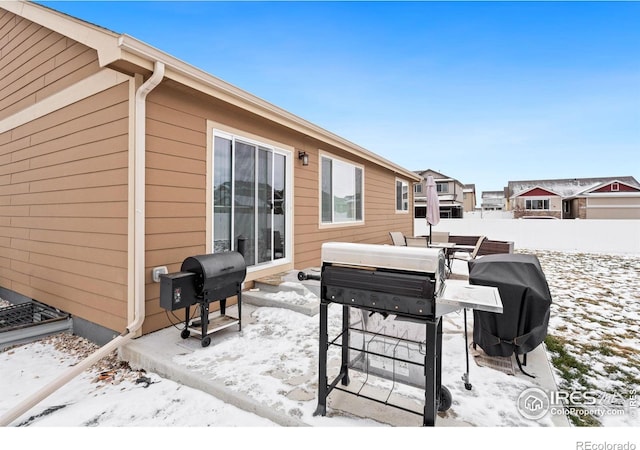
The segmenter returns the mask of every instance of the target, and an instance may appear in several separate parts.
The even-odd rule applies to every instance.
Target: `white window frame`
[[[407,180],[396,178],[395,183],[394,189],[395,207],[396,213],[401,214],[407,214],[409,211],[409,184]],[[401,185],[402,193],[402,198],[398,198],[398,187],[399,183]],[[398,209],[398,204],[400,201],[402,205],[402,209]]]
[[[213,157],[214,138],[218,136],[235,141],[239,141],[268,148],[272,151],[286,156],[285,178],[287,187],[285,199],[285,219],[288,231],[283,238],[285,242],[285,257],[266,263],[261,263],[247,267],[247,273],[257,272],[266,268],[290,264],[293,259],[293,208],[293,162],[294,148],[290,146],[241,130],[212,121],[207,119],[207,218],[206,243],[207,253],[213,253],[214,238],[213,233]]]
[[[318,211],[319,228],[329,228],[355,226],[359,226],[365,224],[365,177],[366,175],[364,166],[336,156],[330,153],[323,151],[319,151],[318,191],[319,200]],[[323,215],[322,189],[323,173],[322,174],[323,167],[323,159],[328,159],[334,161],[338,161],[344,164],[360,169],[362,174],[361,199],[361,215],[362,219],[358,220],[338,222],[334,221],[335,206],[333,203],[333,195],[332,198],[332,222],[323,222]]]
[[[525,202],[524,209],[528,211],[549,211],[550,201],[548,198],[525,198]],[[527,207],[527,203],[530,202],[534,202],[532,201],[539,202],[537,201],[542,201],[544,207],[544,202],[546,202],[546,208],[535,208]]]
[[[619,183],[617,182],[613,182],[611,185],[611,192],[618,192],[619,190]]]

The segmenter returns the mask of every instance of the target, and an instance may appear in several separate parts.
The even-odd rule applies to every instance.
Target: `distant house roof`
[[[539,180],[517,181],[508,181],[508,193],[510,197],[518,196],[537,188],[551,192],[564,198],[576,197],[581,195],[585,195],[590,192],[613,182],[617,182],[640,189],[640,184],[633,176],[624,176],[620,177],[581,178],[563,179]]]
[[[469,186],[465,185],[458,180],[449,176],[436,171],[431,169],[427,169],[425,170],[419,170],[414,172],[424,178],[430,174],[433,176],[435,181],[453,181],[464,186]]]
[[[482,197],[483,199],[494,198],[499,199],[503,199],[505,198],[504,193],[504,191],[500,190],[502,191],[483,191],[482,193]]]

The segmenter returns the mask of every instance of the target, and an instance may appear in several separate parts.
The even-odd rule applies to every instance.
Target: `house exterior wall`
[[[7,117],[14,113],[34,104],[51,95],[99,71],[96,52],[59,34],[4,10],[0,10],[0,46],[2,50],[0,57],[0,119]]]
[[[577,208],[578,213],[577,218],[582,219],[586,219],[587,217],[587,211],[586,207],[587,199],[585,198],[578,198],[577,201]]]
[[[0,222],[0,285],[113,330],[122,329],[126,322],[127,278],[127,234],[128,84],[124,83],[0,135]]]
[[[100,67],[97,51],[1,10],[0,15],[0,235],[0,286],[23,296],[33,298],[112,331],[125,329],[132,315],[133,280],[133,167],[134,93],[142,80],[139,76]],[[330,240],[387,244],[392,229],[413,235],[413,216],[410,211],[396,212],[396,181],[408,175],[358,151],[350,152],[341,140],[311,131],[312,136],[242,108],[216,98],[216,89],[205,88],[208,94],[166,78],[146,97],[145,212],[145,317],[143,334],[171,325],[159,302],[159,285],[151,280],[151,268],[165,265],[170,272],[178,271],[185,257],[212,251],[209,241],[211,209],[208,199],[211,170],[208,147],[214,122],[239,131],[240,135],[280,144],[291,153],[293,201],[293,252],[286,264],[248,273],[247,281],[281,270],[320,265],[320,243]],[[323,152],[364,168],[364,222],[355,224],[320,226],[319,154]],[[311,164],[303,166],[297,158],[298,149],[308,152]],[[127,68],[142,68],[125,62]],[[118,61],[108,67],[121,67]],[[20,78],[13,73],[22,70]]]
[[[532,195],[523,195],[515,198],[512,204],[514,208],[514,218],[516,219],[524,217],[533,217],[548,216],[555,217],[559,219],[562,218],[562,198],[558,196],[538,195],[530,194]],[[526,200],[549,200],[549,209],[542,209],[538,210],[526,209]]]
[[[639,192],[640,190],[638,188],[621,183],[610,183],[598,189],[593,191],[593,193],[602,193],[623,192]]]
[[[127,318],[127,248],[129,84],[107,69],[100,69],[94,50],[6,11],[0,11],[0,285],[23,296],[35,299],[112,330],[123,329]],[[77,100],[68,94],[81,84],[84,98]]]
[[[207,252],[207,172],[207,141],[210,137],[209,123],[214,123],[236,130],[241,134],[292,149],[294,203],[293,208],[293,259],[290,264],[247,275],[247,282],[274,272],[321,265],[321,243],[328,241],[342,241],[384,244],[389,242],[389,231],[396,230],[409,235],[413,235],[413,214],[409,212],[399,213],[395,211],[395,181],[400,177],[390,170],[358,158],[347,152],[247,112],[229,104],[171,82],[164,82],[147,97],[147,127],[146,274],[146,303],[147,317],[143,326],[144,334],[170,325],[165,312],[159,305],[159,284],[151,281],[151,269],[156,266],[167,266],[169,272],[179,271],[181,263],[186,257]],[[364,223],[355,225],[327,226],[320,225],[319,151],[364,166]],[[297,158],[297,150],[309,153],[309,166],[303,166]]]
[[[463,195],[463,208],[465,212],[467,212],[474,211],[476,203],[475,192],[471,191],[469,192],[464,192]]]

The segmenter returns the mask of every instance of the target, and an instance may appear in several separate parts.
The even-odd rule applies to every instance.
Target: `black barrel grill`
[[[246,276],[246,264],[243,256],[239,252],[230,251],[218,253],[207,254],[188,257],[183,261],[180,272],[171,273],[160,276],[160,306],[167,310],[172,311],[184,308],[185,314],[185,326],[181,333],[181,338],[186,339],[193,333],[201,336],[201,345],[206,348],[211,342],[210,334],[235,324],[241,329],[241,302],[242,284]],[[238,317],[231,317],[226,315],[226,299],[237,295]],[[210,303],[220,301],[220,315],[210,319]],[[194,305],[199,305],[200,311],[200,319],[191,319],[190,308]]]
[[[424,375],[422,385],[425,391],[424,410],[418,412],[357,392],[356,395],[423,416],[423,425],[430,426],[435,424],[437,410],[447,410],[451,404],[451,395],[447,388],[441,385],[442,324],[441,315],[453,310],[437,306],[436,298],[444,287],[445,263],[443,251],[436,249],[341,243],[325,243],[322,248],[320,323],[319,382],[318,405],[315,414],[326,415],[327,396],[334,389],[354,394],[354,392],[337,385],[349,386],[349,368],[369,369],[373,365],[358,363],[357,358],[390,358],[394,367],[401,365],[417,365]],[[354,327],[350,317],[350,308],[361,310],[364,319],[378,312],[384,317],[390,315],[423,326],[426,335],[425,342],[408,342],[424,349],[424,358],[420,361],[385,355],[361,346],[352,345],[351,336],[371,334],[380,337],[381,331]],[[342,305],[342,330],[331,342],[328,333],[328,306],[333,303]],[[327,375],[327,351],[331,345],[340,346],[342,355],[339,373],[331,383]],[[397,336],[389,336],[390,339],[408,341]]]

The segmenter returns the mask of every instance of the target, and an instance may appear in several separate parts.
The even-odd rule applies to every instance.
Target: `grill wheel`
[[[451,407],[452,403],[452,394],[446,386],[441,386],[440,397],[439,402],[438,411],[442,412],[447,411]]]

